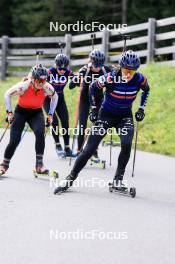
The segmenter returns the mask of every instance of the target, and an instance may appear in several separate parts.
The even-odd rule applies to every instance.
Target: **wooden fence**
[[[0,55],[1,79],[4,80],[8,76],[21,76],[25,74],[26,68],[35,65],[35,58],[36,50],[43,50],[44,54],[40,60],[41,63],[47,67],[53,65],[53,60],[55,56],[59,51],[59,50],[56,44],[60,41],[66,42],[66,46],[63,51],[71,58],[71,66],[81,66],[88,62],[88,53],[92,50],[91,43],[91,33],[84,34],[76,35],[67,34],[63,37],[32,37],[10,38],[7,36],[3,36],[0,39],[0,46],[1,44]],[[175,66],[175,32],[174,28],[175,22],[175,17],[171,17],[165,19],[157,20],[154,18],[149,18],[147,22],[127,27],[126,31],[122,32],[125,34],[131,34],[132,39],[127,41],[127,46],[138,52],[143,64],[158,60],[162,63],[170,63]],[[96,32],[96,38],[94,48],[103,50],[106,56],[106,63],[114,63],[118,61],[123,45],[120,34],[117,30],[109,31],[106,29],[103,31]],[[164,32],[159,33],[160,29],[164,29]],[[166,27],[168,27],[168,32],[166,31]],[[18,71],[14,70],[18,68]]]

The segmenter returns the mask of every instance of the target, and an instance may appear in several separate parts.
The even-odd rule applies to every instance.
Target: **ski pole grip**
[[[58,47],[61,49],[66,47],[66,43],[64,42],[59,41],[58,43]]]
[[[36,53],[36,55],[43,55],[44,53],[45,52],[41,50],[37,50]]]

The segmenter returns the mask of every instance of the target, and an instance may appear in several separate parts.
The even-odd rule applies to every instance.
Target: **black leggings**
[[[104,137],[106,135],[107,129],[114,127],[119,133],[119,135],[121,143],[121,151],[118,158],[118,166],[117,171],[122,174],[124,174],[126,166],[129,160],[131,151],[132,141],[134,133],[134,127],[132,114],[129,114],[129,115],[117,117],[114,119],[108,118],[102,114],[95,124],[91,129],[91,133],[89,137],[86,145],[84,149],[80,155],[77,158],[75,162],[74,166],[72,170],[72,173],[76,175],[81,171],[86,164],[88,160],[93,154]]]
[[[69,137],[70,139],[69,132],[69,117],[67,107],[65,100],[64,95],[59,95],[57,106],[54,113],[52,127],[53,127],[52,131],[52,135],[56,144],[59,143],[60,143],[59,134],[59,125],[58,116],[61,122],[62,128],[64,128],[65,132],[63,136],[65,146],[68,146],[69,144]],[[48,113],[50,106],[50,98],[47,97],[45,100],[44,104],[44,108],[47,113]]]
[[[79,118],[79,127],[78,144],[78,150],[80,151],[82,148],[84,142],[85,130],[87,128],[87,124],[90,108],[89,95],[83,91],[80,98]],[[98,94],[98,96],[96,100],[97,108],[99,110],[101,106],[103,98],[103,94],[100,90],[100,94]]]
[[[4,158],[10,160],[14,154],[15,151],[21,139],[21,135],[26,123],[27,122],[34,133],[36,138],[35,145],[36,154],[38,155],[42,155],[44,154],[45,142],[45,136],[44,138],[45,130],[45,125],[44,116],[42,110],[43,109],[37,109],[37,110],[21,108],[22,107],[17,106],[15,110],[14,116],[14,120],[11,126],[10,135],[10,139],[9,143],[6,148],[4,155]]]

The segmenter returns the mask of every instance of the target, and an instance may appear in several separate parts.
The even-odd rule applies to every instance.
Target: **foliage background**
[[[25,1],[23,0],[0,0],[0,35],[17,36],[39,36],[60,35],[65,33],[63,32],[49,32],[49,23],[50,21],[62,23],[74,23],[82,20],[84,23],[93,21],[97,21],[104,24],[113,23],[118,24],[122,22],[121,4],[122,0],[93,0],[89,1],[85,0],[36,0]],[[138,0],[127,0],[127,24],[130,25],[140,23],[147,21],[148,17],[152,17],[159,19],[174,16],[175,4],[175,0],[148,0],[145,2]]]

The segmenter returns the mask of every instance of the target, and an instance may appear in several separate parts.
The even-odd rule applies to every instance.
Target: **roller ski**
[[[33,173],[35,177],[36,178],[44,176],[48,176],[52,178],[57,179],[59,178],[58,172],[54,170],[50,172],[49,171],[48,169],[44,169],[42,166],[42,168],[38,168],[34,170],[33,169]]]
[[[71,174],[69,175],[64,179],[66,180],[60,181],[60,183],[59,185],[54,191],[55,196],[56,194],[60,194],[66,192],[73,184],[73,183],[77,176]]]
[[[107,168],[106,167],[106,161],[105,160],[101,160],[96,152],[91,158],[90,161],[90,165],[93,166],[103,169]]]
[[[33,170],[33,175],[34,173],[35,178],[37,178],[41,176],[49,176],[49,170],[44,168],[45,167],[37,167],[37,168]]]
[[[121,181],[123,180],[118,180],[115,184],[115,181],[114,181],[111,183],[109,183],[109,192],[113,193],[111,192],[113,192],[128,196],[131,196],[133,199],[136,195],[136,188],[132,187],[129,190],[128,187]]]
[[[9,167],[2,163],[1,165],[0,163],[0,176],[4,175],[8,169]]]

